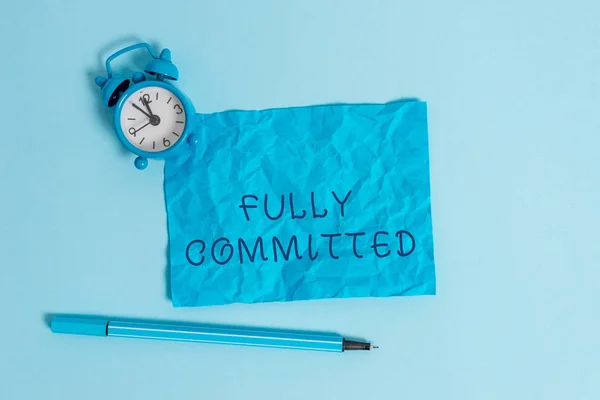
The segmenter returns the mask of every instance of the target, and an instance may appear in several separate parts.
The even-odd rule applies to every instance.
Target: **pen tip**
[[[370,348],[373,349],[377,349],[380,347],[376,345],[371,345]]]

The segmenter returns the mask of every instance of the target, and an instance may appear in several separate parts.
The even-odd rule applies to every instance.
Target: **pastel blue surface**
[[[0,201],[0,400],[202,399],[321,400],[353,399],[470,400],[598,400],[600,391],[600,280],[598,230],[600,223],[600,112],[600,2],[591,0],[555,1],[408,0],[196,1],[41,1],[4,1],[0,13],[2,143]],[[144,40],[159,48],[169,47],[180,74],[177,85],[188,95],[199,113],[336,103],[380,103],[413,96],[427,101],[437,295],[174,308],[169,297],[168,242],[162,162],[150,162],[143,172],[133,166],[134,155],[124,150],[114,132],[110,112],[103,108],[94,77],[103,73],[105,59],[117,49]],[[52,334],[45,313],[85,314],[327,331],[367,339],[380,346],[379,351],[336,354]],[[149,58],[135,55],[114,64],[115,73],[142,72]]]
[[[172,298],[175,306],[193,306],[358,297],[375,297],[435,294],[435,273],[431,216],[426,103],[417,101],[398,101],[385,104],[337,104],[262,110],[228,111],[198,116],[196,131],[201,145],[175,158],[167,158],[165,166],[165,193],[168,223]]]

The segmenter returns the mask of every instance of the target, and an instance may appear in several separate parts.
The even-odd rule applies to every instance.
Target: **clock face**
[[[162,87],[150,86],[136,91],[128,97],[121,108],[120,123],[123,134],[134,147],[146,152],[160,152],[168,149],[178,142],[182,135],[186,124],[186,115],[181,100],[172,92]]]

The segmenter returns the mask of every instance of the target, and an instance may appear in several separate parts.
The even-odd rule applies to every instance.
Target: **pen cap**
[[[81,335],[102,336],[107,336],[107,326],[109,321],[105,319],[95,318],[74,317],[56,316],[51,320],[50,327],[52,332],[57,333]]]

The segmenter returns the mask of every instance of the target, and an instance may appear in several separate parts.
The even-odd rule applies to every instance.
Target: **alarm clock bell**
[[[159,57],[160,58],[155,58],[149,62],[144,71],[151,75],[156,76],[156,78],[160,80],[164,78],[172,80],[177,80],[179,76],[178,70],[176,66],[171,62],[171,53],[169,49],[163,49]]]
[[[122,76],[118,76],[107,78],[100,76],[95,78],[95,83],[102,89],[101,94],[102,102],[105,106],[109,107],[113,107],[117,102],[121,95],[129,88],[130,84],[129,78]]]

